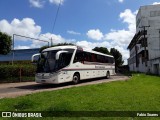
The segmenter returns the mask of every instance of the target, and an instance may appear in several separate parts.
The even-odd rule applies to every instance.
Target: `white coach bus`
[[[81,80],[83,80],[93,78],[104,77],[109,78],[110,76],[115,74],[115,67],[114,60],[113,56],[104,54],[97,52],[93,51],[89,51],[77,46],[56,46],[58,47],[53,47],[45,49],[41,53],[33,55],[32,58],[32,62],[36,62],[37,65],[37,69],[35,77],[35,81],[38,83],[50,83],[57,84],[71,81],[75,84],[76,84]],[[37,62],[36,58],[38,58]]]

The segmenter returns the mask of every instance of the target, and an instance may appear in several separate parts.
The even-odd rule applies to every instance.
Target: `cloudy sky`
[[[126,49],[128,45],[135,33],[135,20],[136,14],[140,6],[146,5],[159,4],[159,0],[0,0],[0,31],[5,32],[12,36],[13,34],[17,34],[49,41],[52,37],[53,44],[65,42],[70,42],[86,48],[91,49],[97,46],[100,47],[106,47],[109,49],[113,47],[117,49],[122,53],[125,64],[129,56],[128,50]],[[19,49],[36,48],[41,46],[46,45],[46,43],[37,41],[29,40],[23,38],[15,37],[15,49]],[[54,22],[59,4],[60,2],[60,7],[58,16],[54,28]]]

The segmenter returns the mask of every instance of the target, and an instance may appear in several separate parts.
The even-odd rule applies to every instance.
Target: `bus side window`
[[[97,55],[97,62],[100,62],[100,55]]]
[[[92,57],[91,53],[87,53],[88,57],[88,62],[92,62]]]
[[[85,52],[83,52],[83,60],[86,61],[87,61],[87,53]]]
[[[67,66],[70,64],[70,60],[72,56],[72,53],[66,53],[64,57],[65,57],[64,62],[66,67]]]
[[[83,60],[83,52],[78,50],[77,50],[75,55],[73,63],[80,62],[84,61]]]
[[[92,58],[91,62],[97,62],[97,58],[95,57],[97,57],[95,53],[94,55],[92,52]]]
[[[109,62],[107,63],[111,63],[111,59],[109,58],[108,57]]]
[[[69,65],[72,54],[73,53],[62,53],[60,56],[60,61],[59,59],[60,63],[59,61],[59,67],[61,68],[65,67]]]
[[[105,63],[109,63],[108,57],[106,55],[105,58]]]

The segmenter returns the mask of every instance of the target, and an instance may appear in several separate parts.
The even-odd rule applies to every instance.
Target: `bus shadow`
[[[108,80],[110,80],[104,77],[99,77],[101,78],[95,78],[83,80],[81,80],[79,84],[87,83],[97,81]],[[111,78],[110,77],[110,79],[111,79]]]
[[[66,82],[68,83],[54,84],[41,84],[27,85],[15,87],[16,88],[18,89],[29,90],[33,91],[47,89],[56,88],[60,88],[70,86],[76,86],[71,82]],[[75,85],[83,84],[92,82],[97,81],[107,80],[105,79],[107,78],[93,78],[95,79],[90,79],[80,81],[78,84]]]

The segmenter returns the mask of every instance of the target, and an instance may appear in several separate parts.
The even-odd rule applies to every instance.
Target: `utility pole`
[[[147,68],[147,49],[146,51],[147,43],[145,33],[147,27],[150,27],[150,25],[148,26],[142,26],[138,28],[143,28],[144,34],[143,32],[144,37],[143,41],[144,45],[144,55],[145,61],[145,65]]]
[[[51,38],[51,47],[53,45],[52,36]]]
[[[13,66],[14,58],[14,38],[15,34],[13,34],[12,43],[13,44],[12,47],[12,64]]]

